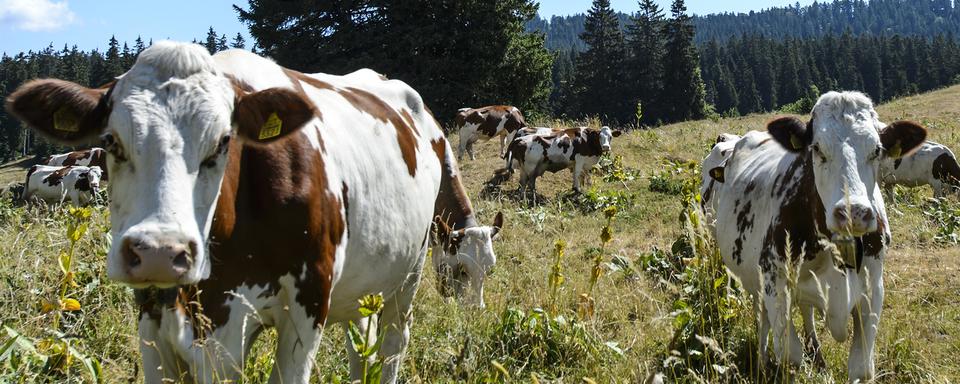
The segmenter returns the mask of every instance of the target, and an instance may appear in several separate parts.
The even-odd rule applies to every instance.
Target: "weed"
[[[699,166],[696,162],[686,161],[678,159],[665,159],[660,170],[650,177],[650,182],[649,191],[672,195],[681,195],[687,193],[695,193],[699,186],[700,181],[697,174]]]

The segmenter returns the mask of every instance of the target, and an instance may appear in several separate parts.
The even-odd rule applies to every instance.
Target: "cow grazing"
[[[112,246],[107,255],[107,276],[135,288],[141,309],[139,331],[145,381],[236,382],[253,341],[264,327],[277,328],[276,366],[271,371],[270,383],[307,383],[325,324],[360,321],[358,298],[381,292],[385,303],[379,317],[383,383],[394,383],[408,342],[412,304],[429,244],[430,231],[440,189],[458,183],[456,166],[446,154],[452,150],[418,93],[401,81],[387,80],[367,69],[342,76],[298,73],[244,50],[228,50],[211,56],[202,46],[160,41],[141,53],[132,68],[108,88],[90,89],[62,80],[35,80],[20,87],[7,101],[8,110],[40,132],[60,142],[74,144],[100,136],[109,154]],[[361,378],[360,357],[348,348],[352,378]]]
[[[503,213],[497,213],[492,226],[479,226],[474,222],[466,222],[458,225],[456,220],[442,219],[443,214],[436,216],[436,239],[432,253],[433,264],[438,276],[440,292],[444,296],[466,297],[464,290],[468,285],[473,289],[468,301],[484,309],[483,291],[485,276],[489,274],[496,263],[496,257],[493,247],[493,242],[498,236],[503,226]],[[452,226],[447,221],[452,221],[456,224]]]
[[[102,174],[101,168],[94,166],[90,167],[84,166],[54,166],[34,165],[29,169],[21,198],[28,203],[36,198],[52,204],[61,204],[68,196],[73,206],[81,206],[93,202],[99,192],[99,186]]]
[[[547,171],[555,173],[565,169],[573,169],[573,191],[581,192],[581,182],[589,183],[589,170],[598,163],[602,154],[610,151],[612,138],[620,136],[623,132],[604,126],[599,130],[581,127],[542,135],[534,134],[520,137],[511,142],[506,155],[507,168],[511,170],[517,165],[520,169],[520,186],[535,191],[535,180]]]
[[[955,156],[950,149],[943,145],[933,142],[927,141],[911,156],[898,159],[885,159],[881,164],[882,181],[887,188],[896,185],[902,185],[910,187],[915,187],[923,185],[931,185],[935,197],[943,197],[960,188],[960,167]]]
[[[90,148],[90,149],[68,152],[68,153],[52,155],[43,159],[41,162],[42,165],[56,166],[72,166],[76,165],[85,166],[95,166],[100,167],[103,172],[102,180],[107,180],[106,151],[101,148]]]
[[[459,133],[458,159],[462,159],[464,151],[468,153],[471,160],[475,160],[473,149],[473,144],[479,140],[487,141],[495,137],[500,139],[500,153],[502,157],[507,142],[506,136],[527,125],[525,120],[520,110],[512,106],[497,105],[478,108],[463,108],[459,110],[455,118],[455,128]]]
[[[717,241],[724,263],[740,280],[745,291],[753,295],[759,315],[761,356],[765,359],[767,334],[772,330],[774,354],[779,361],[799,365],[804,358],[803,346],[790,319],[791,304],[797,303],[804,317],[804,331],[816,357],[819,353],[813,321],[815,307],[825,312],[826,326],[837,341],[846,340],[848,321],[852,314],[854,328],[848,365],[850,381],[874,378],[874,348],[884,297],[883,262],[891,237],[881,191],[877,186],[880,162],[886,157],[900,158],[922,144],[927,130],[911,122],[881,124],[870,100],[862,94],[853,92],[830,92],[819,98],[808,124],[796,118],[781,118],[768,123],[768,133],[751,132],[738,141],[723,168],[723,181],[715,191]],[[833,258],[837,248],[845,251],[840,259]]]

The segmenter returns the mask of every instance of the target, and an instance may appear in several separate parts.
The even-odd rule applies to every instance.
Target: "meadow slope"
[[[542,198],[534,205],[516,195],[516,178],[492,187],[486,185],[502,165],[494,141],[476,147],[477,161],[464,160],[459,167],[481,222],[489,224],[498,210],[505,214],[506,226],[495,246],[499,261],[485,288],[487,309],[479,310],[441,299],[436,288],[436,276],[428,264],[416,302],[411,344],[404,364],[403,379],[413,383],[505,381],[577,383],[588,377],[598,383],[641,382],[654,372],[663,371],[677,381],[753,381],[760,377],[748,363],[757,346],[747,299],[728,308],[722,343],[727,359],[695,374],[664,369],[675,335],[677,302],[690,288],[663,269],[678,265],[676,240],[683,235],[681,195],[650,191],[651,180],[681,182],[688,171],[682,161],[700,161],[720,132],[740,133],[762,128],[775,114],[670,125],[655,130],[630,132],[613,141],[613,154],[622,156],[626,180],[603,181],[603,174],[595,174],[591,197],[570,196],[571,173],[546,174],[537,184]],[[948,236],[954,228],[942,227],[960,212],[955,198],[941,203],[929,202],[930,189],[898,190],[895,201],[888,203],[895,240],[885,265],[886,298],[877,349],[878,382],[890,383],[913,382],[951,382],[960,380],[960,306],[960,262]],[[74,268],[78,285],[69,291],[84,309],[64,315],[63,336],[79,351],[100,361],[106,383],[139,380],[136,311],[130,290],[106,280],[104,262],[108,213],[102,208],[94,212],[89,233],[79,242]],[[41,312],[41,301],[55,296],[62,277],[56,258],[69,244],[65,237],[65,214],[2,204],[0,212],[0,322],[34,341],[51,335],[51,314]],[[960,85],[927,94],[902,99],[877,107],[882,120],[914,119],[929,128],[930,139],[960,149]],[[78,366],[60,374],[25,364],[22,349],[18,358],[7,358],[0,349],[0,381],[88,381],[89,375]],[[347,378],[343,330],[330,327],[317,358],[317,383]],[[827,359],[826,372],[805,367],[795,373],[799,382],[845,381],[848,343],[838,343],[820,331]],[[246,382],[264,382],[272,363],[271,333],[266,331],[246,363]],[[603,254],[603,271],[593,291],[593,317],[578,316],[579,296],[589,290],[594,254]],[[566,244],[561,264],[564,280],[553,294],[549,277],[554,269],[555,245],[559,239]],[[612,204],[620,209],[612,221],[613,240],[601,249],[601,230],[607,221],[599,206]],[[12,165],[0,170],[0,186],[20,180],[23,173]],[[0,348],[10,339],[10,330],[0,333]],[[784,375],[765,375],[761,381],[779,381]],[[449,137],[455,147],[459,138]]]

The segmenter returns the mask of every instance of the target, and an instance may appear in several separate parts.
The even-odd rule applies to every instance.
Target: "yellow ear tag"
[[[791,134],[790,141],[791,139],[791,144],[795,150],[799,150],[803,148],[803,144],[799,138],[795,135]]]
[[[54,129],[69,132],[78,132],[79,130],[78,118],[71,109],[64,107],[54,113]]]
[[[902,152],[901,142],[899,139],[894,145],[888,152],[889,156],[894,158],[898,158],[901,156]]]
[[[266,121],[262,127],[259,133],[258,140],[263,140],[272,138],[280,135],[282,126],[282,122],[278,116],[276,112],[270,114]]]

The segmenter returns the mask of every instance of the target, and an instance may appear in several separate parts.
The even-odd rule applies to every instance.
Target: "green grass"
[[[708,261],[710,245],[696,243],[697,230],[683,226],[685,161],[699,162],[720,132],[740,133],[763,128],[772,114],[712,121],[687,122],[649,131],[633,131],[613,141],[614,153],[623,157],[618,176],[593,175],[594,189],[582,197],[570,196],[570,173],[547,174],[537,184],[542,199],[535,206],[516,199],[516,178],[491,189],[484,185],[502,165],[495,141],[476,146],[478,160],[461,163],[461,170],[481,222],[489,224],[498,210],[504,212],[507,225],[495,245],[499,261],[485,288],[487,309],[482,311],[445,300],[437,293],[435,273],[428,268],[416,300],[411,346],[402,367],[406,382],[438,382],[531,381],[577,383],[588,377],[598,383],[635,383],[658,371],[679,382],[790,381],[786,374],[772,366],[761,378],[755,361],[756,335],[748,300],[735,294],[725,303],[712,302],[703,278],[723,271],[688,258],[697,255]],[[950,222],[958,202],[929,203],[930,189],[897,190],[896,202],[887,203],[895,239],[885,264],[886,299],[877,347],[878,383],[960,381],[960,305],[960,260],[936,222]],[[65,336],[78,350],[100,361],[108,383],[139,379],[135,308],[130,290],[105,279],[106,211],[94,212],[92,229],[78,245],[75,296],[84,309],[64,315]],[[50,317],[40,313],[40,301],[55,294],[61,278],[56,258],[65,247],[65,215],[0,204],[0,321],[32,339],[49,337]],[[960,149],[960,86],[896,101],[877,108],[883,120],[912,119],[930,127],[930,139]],[[86,382],[90,377],[79,364],[63,372],[16,366],[0,352],[0,382]],[[330,327],[317,358],[315,381],[324,382],[348,377],[342,328]],[[820,331],[828,367],[823,373],[806,366],[794,372],[797,382],[845,381],[848,343],[837,343]],[[612,240],[603,249],[603,271],[592,293],[593,317],[577,315],[590,285],[595,254],[601,247],[601,230],[607,222],[602,208],[613,205],[620,210],[611,222]],[[273,332],[264,332],[245,368],[247,382],[263,382],[270,372]],[[558,239],[566,244],[561,262],[563,279],[554,296],[550,283]],[[21,180],[23,169],[0,166],[0,185]],[[694,313],[693,323],[677,336],[679,313]],[[719,314],[728,318],[702,321],[709,314]],[[9,337],[0,332],[0,349]]]

